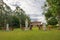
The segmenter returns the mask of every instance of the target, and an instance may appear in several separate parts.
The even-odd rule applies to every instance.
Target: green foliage
[[[51,14],[56,18],[57,18],[59,26],[60,26],[60,0],[47,0],[49,7],[49,9],[47,10],[51,11]]]
[[[47,12],[46,14],[45,12],[45,15],[48,25],[54,25],[58,24],[58,22],[55,15],[53,15],[52,10],[51,12],[50,7]]]
[[[9,23],[10,25],[10,27],[19,28],[19,20],[16,16],[12,16],[12,17]]]
[[[8,24],[12,27],[16,26],[17,27],[21,26],[20,25],[21,22],[21,25],[25,25],[25,21],[27,18],[30,23],[30,19],[25,13],[25,11],[18,6],[16,7],[15,11],[12,11],[10,7],[5,3],[4,4],[3,3],[1,7],[0,5],[0,26],[2,27],[6,27],[6,24]]]
[[[25,27],[25,22],[27,18],[29,23],[30,22],[30,18],[25,14],[25,11],[18,6],[17,6],[15,10],[15,13],[18,19],[19,19],[19,23],[22,24],[20,25]]]
[[[54,17],[52,17],[52,18],[48,20],[48,25],[54,25],[58,24],[58,22],[56,18]]]
[[[45,12],[46,19],[49,20],[47,19],[54,16],[50,13],[52,13],[49,9],[46,14]]]

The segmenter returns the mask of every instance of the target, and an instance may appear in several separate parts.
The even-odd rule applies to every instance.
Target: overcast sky
[[[46,22],[45,19],[44,15],[42,15],[43,11],[41,7],[44,5],[45,1],[46,0],[4,0],[5,3],[8,3],[6,4],[10,6],[12,10],[14,10],[16,5],[18,5],[25,11],[27,15],[29,15],[32,21],[39,21]]]

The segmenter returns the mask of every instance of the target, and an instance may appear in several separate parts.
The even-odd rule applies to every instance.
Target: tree
[[[45,16],[47,20],[51,17],[52,17],[54,16],[50,13],[52,13],[49,9],[46,14],[45,12]]]
[[[10,23],[9,21],[10,27],[16,28],[19,28],[19,19],[15,16],[11,16]]]
[[[27,17],[28,21],[30,21],[30,19],[25,13],[25,11],[18,6],[17,6],[15,10],[15,16],[19,19],[20,27],[23,26],[21,27],[25,27],[25,21]]]
[[[3,7],[3,0],[0,0],[0,26],[4,25],[3,24],[3,12],[2,12],[4,8]]]
[[[58,24],[58,22],[56,18],[55,17],[51,17],[47,22],[48,22],[48,25],[54,25]]]
[[[29,22],[30,22],[30,19],[29,16],[28,16],[25,14],[25,11],[18,6],[16,8],[13,12],[11,9],[6,3],[3,2],[3,0],[0,1],[0,25],[1,27],[5,27],[8,28],[10,26],[12,27],[12,26],[20,26],[21,27],[21,26],[25,26],[25,20],[28,19]],[[2,2],[1,2],[2,1]],[[8,29],[7,30],[8,30]]]
[[[10,17],[11,9],[5,2],[4,4],[3,0],[0,1],[2,1],[0,5],[0,15],[1,13],[0,17],[1,21],[0,22],[1,27],[6,27],[6,30],[9,26]]]
[[[49,9],[46,14],[45,12],[45,15],[48,25],[54,25],[58,24],[58,22],[56,18]]]
[[[49,7],[51,12],[52,12],[53,15],[57,17],[59,26],[60,26],[60,0],[47,0],[48,4],[50,7]]]

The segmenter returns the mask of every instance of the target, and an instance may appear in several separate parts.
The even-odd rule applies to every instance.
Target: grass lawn
[[[0,40],[60,40],[60,30],[54,30],[48,31],[44,31],[36,29],[25,31],[23,31],[19,29],[15,29],[14,31],[8,31],[10,32],[4,31],[0,31]]]

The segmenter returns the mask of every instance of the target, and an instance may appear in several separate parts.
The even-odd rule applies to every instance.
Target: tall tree
[[[53,15],[57,17],[59,25],[60,27],[60,0],[47,0],[48,4],[50,7],[49,7],[51,12],[52,12]]]
[[[0,26],[2,26],[3,22],[3,11],[2,13],[3,9],[3,3],[4,5],[3,0],[0,0]]]
[[[8,27],[9,25],[10,16],[11,10],[9,6],[5,3],[4,4],[3,0],[0,0],[0,15],[1,13],[0,17],[1,21],[0,20],[0,25],[2,25],[2,27]]]
[[[4,15],[5,20],[4,21],[7,27],[7,24],[9,24],[10,19],[11,21],[10,16],[11,12],[12,12],[10,7],[6,4],[4,4],[4,5],[5,17]]]
[[[18,6],[17,6],[15,10],[15,14],[19,20],[20,26],[21,28],[21,26],[25,26],[25,23],[26,17],[29,21],[30,19],[25,13],[25,11]]]

